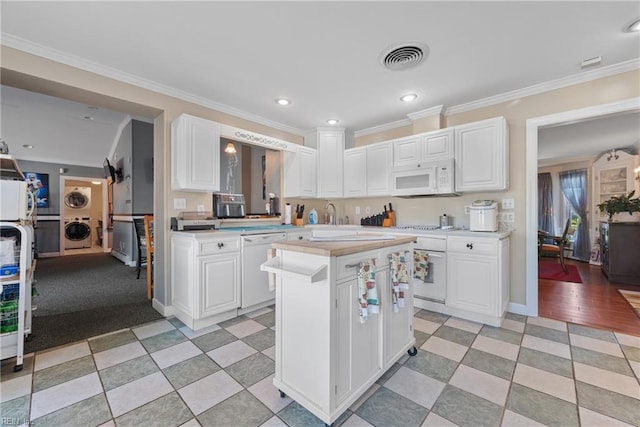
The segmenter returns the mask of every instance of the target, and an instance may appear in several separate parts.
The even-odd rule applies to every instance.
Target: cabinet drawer
[[[204,240],[198,240],[198,255],[206,255],[240,250],[240,237],[235,237],[233,238],[227,238]]]
[[[447,252],[454,252],[481,255],[497,255],[498,239],[494,239],[454,238],[449,238],[447,244]]]

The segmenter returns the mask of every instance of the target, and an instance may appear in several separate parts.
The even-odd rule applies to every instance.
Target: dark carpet
[[[33,313],[32,333],[25,343],[25,354],[70,343],[113,331],[138,325],[163,318],[161,314],[152,308],[151,303],[146,297],[146,279],[144,267],[141,273],[140,279],[136,279],[136,269],[125,265],[109,254],[101,253],[38,259],[35,274],[38,296],[34,297],[33,303],[38,307]]]
[[[578,270],[576,266],[567,264],[567,273],[565,274],[559,262],[548,262],[540,261],[538,264],[538,279],[547,279],[568,282],[583,283]]]

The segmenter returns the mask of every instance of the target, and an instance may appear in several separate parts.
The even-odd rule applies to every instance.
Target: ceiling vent
[[[380,62],[385,68],[396,71],[409,69],[417,66],[429,55],[429,49],[427,45],[421,42],[411,41],[396,45],[390,46],[383,51],[380,56]]]

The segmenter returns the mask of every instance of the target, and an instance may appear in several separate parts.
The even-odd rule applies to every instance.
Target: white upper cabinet
[[[393,167],[395,168],[409,166],[413,166],[419,163],[421,158],[420,145],[420,135],[414,135],[393,141]]]
[[[344,130],[319,130],[317,132],[318,174],[318,197],[323,198],[338,198],[343,197],[344,152],[345,146]]]
[[[508,135],[508,129],[506,119],[502,117],[499,117],[462,125],[455,127],[455,188],[457,192],[470,192],[504,190],[508,189],[509,168]]]
[[[220,125],[215,122],[184,114],[172,121],[172,190],[204,192],[220,191],[219,169]]]
[[[317,150],[307,147],[299,146],[295,152],[285,151],[283,164],[284,170],[284,197],[294,197],[309,198],[316,197],[317,191]]]
[[[344,197],[363,197],[367,195],[367,151],[365,147],[349,149],[344,151]]]
[[[387,196],[391,194],[391,170],[392,142],[385,142],[366,147],[366,194],[369,196]]]
[[[454,132],[452,128],[448,128],[406,137],[393,141],[393,166],[397,169],[402,169],[416,167],[421,163],[446,159],[450,159],[454,157]]]
[[[421,161],[430,161],[450,159],[454,157],[454,131],[452,128],[448,128],[422,134],[420,143],[421,149]]]

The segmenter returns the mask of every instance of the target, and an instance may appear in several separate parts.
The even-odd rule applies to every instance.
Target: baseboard
[[[165,317],[170,317],[174,315],[175,313],[173,306],[166,306],[161,303],[157,299],[153,298],[152,301],[152,307],[162,315]]]
[[[37,256],[38,258],[42,258],[57,257],[61,256],[61,253],[59,252],[48,252],[46,253],[38,253]]]
[[[133,261],[132,261],[130,257],[119,252],[112,250],[111,253],[112,256],[121,261],[126,265],[130,267],[135,267],[137,262]]]
[[[507,310],[508,312],[521,315],[527,316],[531,316],[532,315],[528,312],[528,308],[527,306],[523,304],[510,302],[508,305]]]

